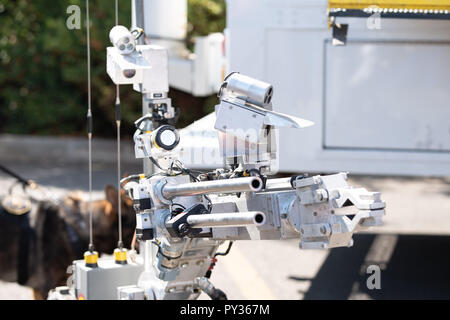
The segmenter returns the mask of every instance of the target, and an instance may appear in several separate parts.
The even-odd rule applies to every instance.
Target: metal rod
[[[140,28],[143,30],[145,30],[144,19],[144,0],[133,0],[132,3],[132,13],[134,18],[132,22],[135,24],[131,27],[134,29],[135,28]],[[137,43],[137,44],[141,45],[145,44],[145,40],[146,36],[145,35],[145,31],[144,31],[144,35],[138,38]]]
[[[118,244],[119,249],[123,249],[122,231],[122,227],[121,192],[121,182],[120,184],[121,176],[121,159],[120,136],[121,118],[120,107],[120,90],[119,85],[116,85],[116,100],[115,104],[117,133],[117,177],[118,199],[118,231],[119,235]],[[116,27],[118,24],[118,0],[115,0],[115,21]]]
[[[119,235],[118,246],[121,250],[123,246],[122,235],[122,216],[121,203],[122,205],[121,198],[121,182],[120,184],[121,176],[121,158],[120,135],[120,129],[121,125],[120,114],[120,102],[119,95],[117,95],[116,102],[116,114],[117,136],[117,177],[118,199],[118,227]],[[118,87],[117,85],[117,89],[119,89]]]
[[[237,227],[250,225],[254,225],[259,226],[264,225],[266,220],[264,212],[255,211],[250,212],[243,212],[221,213],[209,214],[195,215],[191,215],[187,217],[187,221],[191,227],[196,228],[228,227]]]
[[[118,0],[115,0],[115,25],[118,25]]]
[[[289,189],[293,189],[291,183],[291,177],[286,177],[288,178],[283,178],[267,179],[266,182],[265,186],[265,190],[276,190]]]
[[[87,58],[88,80],[88,111],[87,115],[88,125],[88,139],[89,177],[89,201],[88,205],[89,217],[89,250],[92,251],[94,250],[93,239],[93,232],[92,227],[93,223],[92,202],[92,123],[91,100],[91,71],[90,48],[90,29],[89,6],[89,0],[86,0],[86,18],[87,40]]]
[[[261,190],[262,186],[262,180],[258,177],[246,177],[242,178],[226,179],[220,180],[208,181],[188,183],[176,185],[164,185],[161,190],[164,198],[169,199],[179,196],[185,196],[200,195],[212,193],[233,193],[250,191],[251,192],[257,192]]]

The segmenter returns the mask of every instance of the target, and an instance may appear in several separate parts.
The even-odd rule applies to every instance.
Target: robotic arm
[[[120,299],[196,299],[202,290],[214,299],[225,299],[225,294],[213,286],[209,279],[211,265],[215,263],[218,247],[227,240],[266,240],[299,239],[299,249],[326,249],[353,245],[352,233],[382,224],[380,219],[385,213],[385,204],[378,193],[348,186],[346,172],[322,176],[295,175],[285,178],[270,178],[276,170],[277,152],[277,127],[303,128],[314,124],[310,121],[272,111],[273,86],[269,84],[237,73],[230,74],[224,81],[219,94],[220,102],[216,107],[216,124],[220,147],[226,166],[207,173],[194,172],[184,167],[178,159],[177,148],[180,138],[173,125],[175,114],[168,95],[167,51],[159,46],[134,44],[132,35],[118,26],[111,31],[111,39],[115,47],[108,48],[108,73],[115,84],[130,84],[144,95],[144,103],[151,111],[136,122],[137,130],[134,136],[136,157],[150,160],[156,168],[153,172],[129,177],[124,188],[133,200],[136,213],[136,229],[143,260],[143,269],[137,282],[118,288]],[[127,50],[131,42],[134,50]]]

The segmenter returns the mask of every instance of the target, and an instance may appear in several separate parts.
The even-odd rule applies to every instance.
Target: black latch
[[[335,46],[342,46],[346,45],[347,39],[348,28],[348,24],[343,24],[333,23],[332,26],[332,45]]]
[[[186,236],[193,237],[197,235],[201,232],[202,228],[192,228],[187,221],[188,216],[195,215],[208,214],[209,212],[206,207],[202,204],[197,204],[193,206],[171,218],[166,224],[166,227],[169,233],[173,237],[182,237]]]

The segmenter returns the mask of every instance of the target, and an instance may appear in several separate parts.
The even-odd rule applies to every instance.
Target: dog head
[[[88,249],[89,235],[89,216],[90,208],[86,193],[79,191],[74,191],[63,198],[62,202],[57,204],[50,201],[40,201],[30,219],[33,229],[31,245],[29,252],[29,269],[30,277],[27,284],[35,290],[35,294],[45,298],[48,291],[58,285],[64,285],[68,276],[66,270],[73,260],[83,259],[83,252]],[[93,239],[95,250],[100,253],[112,254],[117,245],[118,239],[118,210],[119,206],[117,189],[112,186],[105,186],[105,199],[92,201]],[[122,235],[124,247],[129,248],[134,234],[135,226],[135,213],[133,207],[133,201],[122,191],[120,204],[122,211]],[[19,231],[9,224],[4,226],[0,225],[0,233],[5,241],[9,239],[13,243],[18,242]],[[11,279],[2,278],[11,281],[17,272],[16,259],[9,259],[12,263],[0,265],[0,275],[11,273]],[[0,257],[17,256],[20,247],[7,244],[8,250],[3,250]],[[15,239],[9,234],[16,235]]]
[[[111,253],[116,247],[119,236],[118,233],[118,222],[119,202],[117,189],[111,185],[107,185],[105,188],[105,200],[93,203],[93,222],[94,242],[98,252],[102,252]],[[135,212],[133,208],[133,201],[126,195],[124,190],[121,190],[121,201],[120,205],[121,209],[122,233],[123,243],[125,247],[130,247],[136,225],[135,224]]]
[[[96,250],[100,253],[112,253],[117,246],[118,238],[118,190],[110,184],[105,187],[105,200],[92,201],[92,220],[93,240]],[[78,232],[84,239],[88,240],[89,236],[89,203],[86,198],[86,194],[78,192],[73,192],[65,198],[64,202],[65,220],[77,228]],[[124,247],[130,247],[135,228],[135,212],[133,208],[133,201],[126,195],[124,190],[121,190],[122,234]],[[82,225],[77,221],[77,217],[82,217]]]

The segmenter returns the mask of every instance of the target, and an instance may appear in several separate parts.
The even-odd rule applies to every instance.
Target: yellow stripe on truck
[[[384,0],[328,0],[328,8],[353,9],[364,9],[372,6],[376,6],[380,8],[393,9],[402,9],[435,10],[450,10],[450,0]]]

